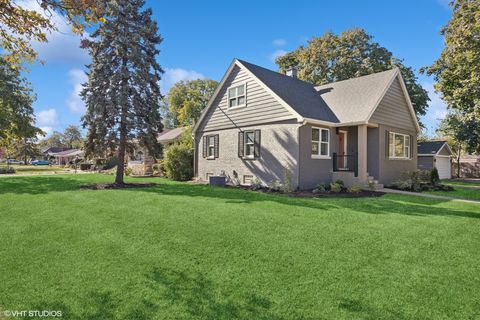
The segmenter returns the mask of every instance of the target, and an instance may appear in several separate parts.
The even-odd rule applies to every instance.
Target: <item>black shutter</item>
[[[214,136],[214,144],[215,148],[214,153],[214,158],[218,158],[219,156],[219,136],[218,134]]]
[[[386,158],[389,158],[389,145],[390,147],[389,138],[390,138],[389,133],[390,133],[389,131],[385,131],[385,152]]]
[[[207,156],[207,137],[209,136],[203,136],[203,158],[206,158]]]
[[[244,134],[243,132],[239,132],[238,135],[238,157],[242,158],[244,155]]]
[[[409,158],[412,159],[413,159],[414,149],[414,144],[413,137],[412,135],[408,136],[410,137],[410,153]]]
[[[261,131],[259,130],[255,130],[255,138],[254,153],[254,157],[256,158],[260,157],[260,153],[261,135]]]

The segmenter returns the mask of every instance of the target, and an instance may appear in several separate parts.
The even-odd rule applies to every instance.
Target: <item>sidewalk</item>
[[[464,199],[456,198],[447,196],[435,195],[423,193],[414,192],[406,191],[399,190],[386,188],[383,188],[376,191],[395,194],[401,194],[406,195],[417,196],[427,198],[437,199],[442,200],[457,201],[469,203],[480,204],[480,201]]]

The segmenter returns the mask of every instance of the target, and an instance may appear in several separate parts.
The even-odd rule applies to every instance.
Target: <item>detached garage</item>
[[[446,141],[426,141],[424,142],[418,142],[418,159],[417,163],[419,169],[426,170],[430,170],[436,167],[438,171],[440,179],[451,179],[451,161],[452,151],[450,147]]]

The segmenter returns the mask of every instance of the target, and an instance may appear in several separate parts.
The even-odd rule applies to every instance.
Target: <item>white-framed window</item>
[[[411,146],[410,136],[408,135],[393,132],[389,132],[389,159],[409,159],[411,154],[410,146]]]
[[[232,108],[241,107],[246,105],[246,84],[243,84],[239,85],[228,88],[228,108]]]
[[[211,158],[215,157],[215,136],[213,135],[211,135],[207,137],[208,146],[207,151],[207,157]]]
[[[330,130],[325,128],[317,128],[313,127],[312,130],[311,152],[312,158],[330,158],[330,152],[329,148],[330,142]]]
[[[248,158],[253,158],[255,155],[255,132],[253,131],[246,131],[244,137],[244,156]]]

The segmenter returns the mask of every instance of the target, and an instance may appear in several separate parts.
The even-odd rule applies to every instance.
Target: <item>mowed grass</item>
[[[480,181],[476,180],[478,181],[471,180],[473,181],[452,180],[442,180],[441,183],[446,185],[457,186],[473,187],[477,187],[480,188]]]
[[[54,165],[50,166],[46,165],[39,166],[29,165],[10,165],[10,167],[12,167],[16,170],[16,174],[20,175],[25,174],[31,174],[60,173],[68,171],[72,170],[63,166],[58,166]]]
[[[430,194],[446,196],[453,197],[461,199],[474,200],[480,201],[480,189],[471,189],[463,188],[455,186],[455,190],[451,191],[431,191],[425,192]]]
[[[0,310],[61,310],[65,319],[477,319],[480,314],[480,205],[389,194],[381,198],[347,199],[301,199],[234,189],[225,189],[171,182],[155,178],[130,180],[161,183],[153,188],[120,190],[78,190],[81,184],[112,181],[113,176],[93,175],[62,175],[29,177],[0,178]]]

